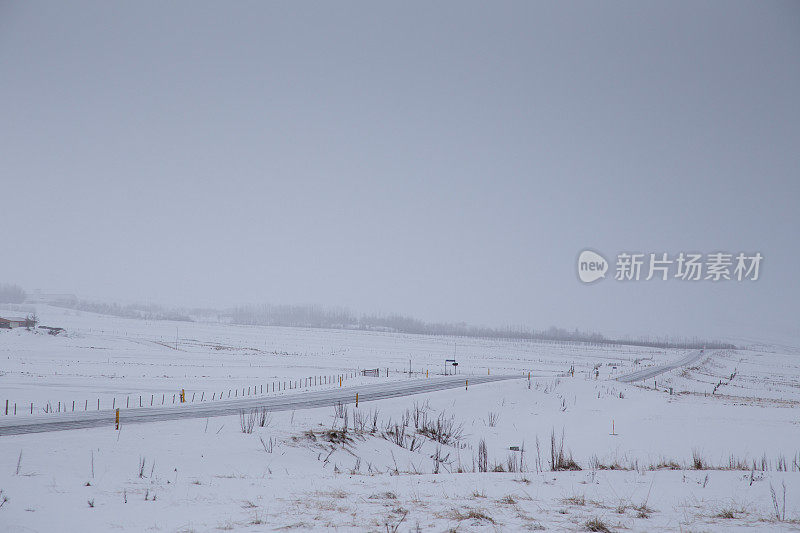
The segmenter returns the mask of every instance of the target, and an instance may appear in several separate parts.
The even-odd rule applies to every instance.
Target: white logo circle
[[[608,269],[608,263],[604,257],[593,251],[589,250],[583,250],[578,257],[578,275],[581,281],[585,283],[590,283],[604,277]]]

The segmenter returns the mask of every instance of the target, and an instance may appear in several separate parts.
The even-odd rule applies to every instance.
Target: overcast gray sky
[[[356,311],[398,311],[426,319],[496,325],[561,326],[628,334],[797,336],[800,247],[800,3],[796,2],[547,2],[2,2],[0,15],[0,281],[112,300],[223,306],[242,302],[311,303],[346,306]],[[617,282],[610,278],[585,286],[576,278],[576,255],[588,246],[613,261],[618,252],[760,252],[765,257],[758,282]]]

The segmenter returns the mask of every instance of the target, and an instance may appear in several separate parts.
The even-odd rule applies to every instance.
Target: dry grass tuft
[[[579,495],[575,494],[575,495],[561,499],[563,503],[568,504],[579,506],[586,506],[586,500],[584,495]]]
[[[611,533],[610,528],[600,519],[595,517],[589,520],[584,524],[587,530],[589,531],[605,533]]]
[[[454,520],[461,521],[468,520],[483,521],[488,522],[492,524],[496,523],[494,519],[489,516],[482,511],[477,509],[469,509],[465,514],[457,510],[454,510],[451,516]]]

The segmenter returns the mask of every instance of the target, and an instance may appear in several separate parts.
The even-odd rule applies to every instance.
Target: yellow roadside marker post
[[[355,404],[356,408],[358,407],[358,403],[359,397],[358,393],[356,393],[356,400]]]
[[[466,390],[468,390],[468,380],[466,380],[465,389]]]
[[[115,422],[115,430],[119,430],[120,413],[120,409],[118,408],[116,409]]]

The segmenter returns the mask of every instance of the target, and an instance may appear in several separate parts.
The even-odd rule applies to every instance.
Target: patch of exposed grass
[[[590,519],[584,524],[585,528],[589,531],[605,533],[611,533],[610,528],[600,519],[596,517]]]
[[[646,502],[644,502],[638,506],[631,507],[633,510],[637,512],[637,517],[643,519],[647,519],[651,513],[655,512],[653,509],[648,507]]]
[[[394,500],[398,499],[397,495],[393,492],[385,492],[383,493],[379,493],[369,496],[369,499],[389,499]]]
[[[492,524],[496,523],[494,519],[489,516],[481,510],[475,509],[469,509],[464,513],[458,510],[454,510],[451,516],[454,520],[461,521],[467,520],[484,521]]]
[[[647,468],[650,470],[680,470],[681,466],[673,460],[668,460],[662,457],[657,464],[652,464]]]
[[[584,495],[578,495],[576,494],[569,497],[562,498],[562,502],[566,504],[574,505],[579,506],[586,506],[586,500]]]

